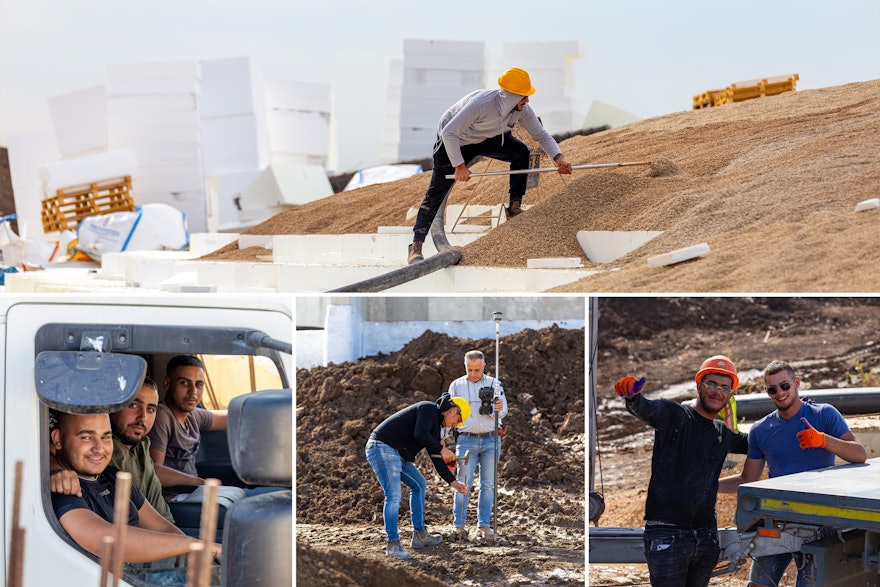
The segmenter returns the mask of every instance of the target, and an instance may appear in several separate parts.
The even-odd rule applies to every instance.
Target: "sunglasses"
[[[776,394],[777,390],[776,386],[766,386],[766,384],[763,388],[766,393],[771,396]],[[786,381],[779,384],[778,387],[783,391],[790,391],[792,384]]]

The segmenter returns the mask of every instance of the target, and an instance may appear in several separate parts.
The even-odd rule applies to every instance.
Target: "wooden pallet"
[[[57,190],[57,195],[43,200],[41,214],[44,233],[67,230],[75,230],[81,220],[89,216],[114,212],[135,210],[135,204],[131,195],[131,175],[99,181],[84,185],[65,188]]]
[[[693,109],[697,109],[763,97],[776,95],[786,92],[794,92],[800,75],[796,73],[786,75],[734,83],[722,90],[711,90],[693,97]]]

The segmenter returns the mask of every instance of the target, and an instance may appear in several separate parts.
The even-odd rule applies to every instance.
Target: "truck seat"
[[[223,587],[251,587],[255,585],[289,585],[293,584],[292,505],[292,411],[293,399],[291,390],[269,390],[239,396],[230,401],[227,432],[232,463],[239,477],[250,485],[283,487],[288,489],[246,497],[237,501],[228,510],[223,531],[223,550],[221,573]]]

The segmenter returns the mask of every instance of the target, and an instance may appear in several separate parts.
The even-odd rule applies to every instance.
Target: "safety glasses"
[[[714,382],[702,382],[703,387],[709,391],[714,392],[719,391],[725,394],[729,394],[732,393],[732,387],[725,385],[719,385]]]
[[[777,393],[777,389],[775,385],[768,386],[764,385],[763,389],[767,394],[772,396]],[[789,391],[792,385],[789,381],[785,381],[778,384],[779,389],[783,391]]]

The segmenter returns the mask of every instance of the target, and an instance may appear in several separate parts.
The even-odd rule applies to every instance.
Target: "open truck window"
[[[209,410],[227,410],[235,398],[262,391],[290,389],[292,345],[286,339],[257,329],[234,327],[141,324],[56,322],[41,325],[34,338],[34,382],[40,402],[41,438],[44,471],[48,472],[50,409],[77,414],[89,414],[115,412],[129,405],[140,390],[145,375],[149,375],[158,383],[160,399],[164,391],[165,368],[169,359],[180,354],[196,355],[205,366],[205,388],[201,403]],[[219,478],[225,489],[247,488],[249,484],[238,478],[232,464],[226,430],[203,432],[197,460],[200,478]],[[126,565],[124,579],[132,585],[173,584],[173,574],[185,569],[185,556],[155,564]],[[97,559],[74,542],[63,529],[55,516],[50,497],[47,472],[43,477],[43,504],[47,520],[56,533],[72,548],[92,559]],[[197,536],[200,510],[189,511],[184,508],[175,513],[175,523],[187,534]],[[222,541],[222,519],[218,519],[217,543]],[[220,498],[221,516],[226,512]]]

